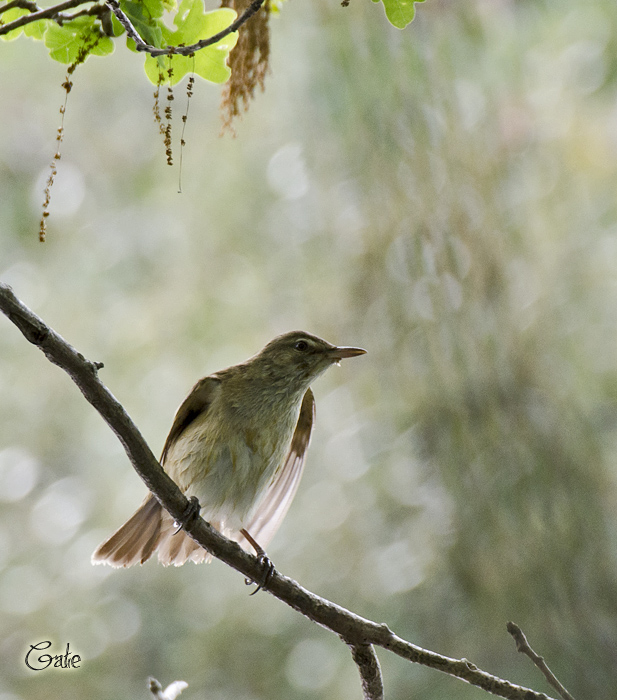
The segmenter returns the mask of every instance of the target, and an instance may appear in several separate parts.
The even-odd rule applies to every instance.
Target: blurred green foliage
[[[36,241],[43,187],[53,150],[64,74],[26,44],[4,45],[0,73],[5,107],[0,143],[0,278],[90,359],[104,361],[103,379],[135,419],[155,451],[161,448],[175,409],[197,377],[248,357],[278,332],[302,327],[334,342],[363,345],[370,354],[316,382],[317,423],[300,492],[269,552],[279,569],[320,594],[390,626],[403,637],[451,656],[464,656],[493,673],[549,692],[530,662],[516,653],[504,623],[515,620],[575,697],[610,700],[617,684],[616,439],[617,227],[617,7],[611,2],[430,1],[404,33],[375,20],[373,7],[291,4],[273,25],[273,76],[232,139],[217,139],[216,90],[203,86],[192,98],[183,162],[183,195],[176,194],[178,170],[167,168],[140,68],[122,51],[79,67],[67,105],[65,136],[45,246]],[[0,699],[147,697],[146,678],[190,683],[182,698],[321,700],[361,698],[359,679],[345,647],[264,593],[250,599],[241,578],[220,564],[165,569],[152,562],[137,570],[113,571],[89,566],[90,553],[139,503],[144,490],[114,437],[67,379],[0,318]],[[388,699],[481,698],[483,692],[380,652]],[[22,662],[29,645],[44,639],[83,656],[80,670],[33,673]]]

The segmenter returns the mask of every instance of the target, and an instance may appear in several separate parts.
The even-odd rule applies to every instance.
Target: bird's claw
[[[260,552],[256,557],[262,568],[262,575],[259,581],[248,578],[245,579],[245,584],[248,585],[257,584],[257,588],[249,594],[252,596],[256,594],[262,589],[264,589],[271,579],[275,571],[274,564],[265,552]]]
[[[180,520],[174,521],[174,524],[177,528],[174,535],[181,531],[185,526],[199,515],[201,508],[198,500],[195,496],[191,496]]]

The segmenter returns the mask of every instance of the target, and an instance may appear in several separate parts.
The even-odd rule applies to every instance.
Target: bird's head
[[[365,349],[354,347],[336,346],[316,336],[303,331],[292,331],[276,337],[265,346],[252,360],[261,364],[272,380],[288,381],[291,386],[299,391],[307,389],[310,384],[332,364],[337,364],[343,359],[358,356],[366,353]]]

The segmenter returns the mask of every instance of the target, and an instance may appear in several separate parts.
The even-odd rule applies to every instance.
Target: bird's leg
[[[178,529],[172,534],[175,535],[183,529],[190,522],[199,516],[201,508],[198,500],[195,496],[191,496],[180,520],[174,521],[174,524]]]
[[[265,551],[250,534],[244,527],[240,532],[255,550],[257,558],[261,563],[263,570],[263,574],[260,581],[254,581],[248,578],[244,580],[248,586],[256,582],[257,588],[249,595],[253,595],[266,586],[275,571],[275,567]]]

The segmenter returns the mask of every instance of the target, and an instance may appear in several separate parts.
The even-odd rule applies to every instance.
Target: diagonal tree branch
[[[163,470],[125,410],[97,377],[102,364],[87,360],[18,299],[9,286],[0,283],[0,309],[19,329],[28,341],[37,346],[49,360],[67,372],[87,400],[100,414],[120,440],[136,471],[162,505],[179,522],[185,521],[184,529],[195,541],[221,560],[252,580],[259,580],[263,573],[261,560],[243,551],[238,544],[225,538],[200,517],[185,519],[190,503],[176,485]],[[419,647],[397,636],[386,625],[373,622],[310,592],[288,577],[274,571],[264,589],[309,619],[337,634],[352,650],[352,654],[360,670],[366,700],[376,700],[383,697],[378,663],[370,645],[382,647],[405,659],[440,671],[465,681],[497,696],[514,700],[554,700],[545,694],[514,684],[483,671],[465,659],[453,659]]]
[[[12,7],[21,7],[25,9],[34,10],[31,14],[20,17],[11,22],[0,26],[0,35],[7,34],[13,30],[42,19],[55,19],[61,16],[62,10],[71,9],[90,1],[91,0],[67,0],[57,5],[43,9],[38,9],[35,3],[23,2],[23,0],[15,0],[0,8],[0,14]]]

